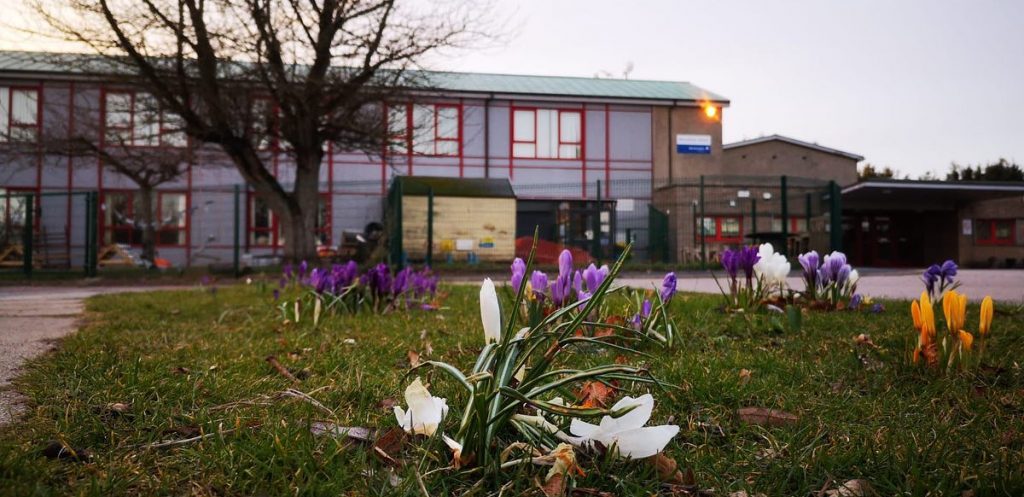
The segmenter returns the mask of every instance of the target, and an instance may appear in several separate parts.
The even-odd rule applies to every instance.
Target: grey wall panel
[[[332,203],[333,229],[334,243],[338,243],[343,230],[356,231],[361,232],[369,222],[378,222],[383,223],[383,197],[371,195],[334,195]]]
[[[603,109],[595,110],[592,105],[587,108],[584,135],[584,140],[586,145],[585,156],[588,160],[593,159],[603,159],[605,156],[605,113]]]
[[[472,103],[467,102],[464,106],[463,111],[463,155],[471,157],[483,157],[485,148],[484,139],[484,127],[485,109],[480,101]]]
[[[611,138],[611,159],[640,160],[651,160],[651,115],[646,112],[620,112],[611,112],[610,118]]]

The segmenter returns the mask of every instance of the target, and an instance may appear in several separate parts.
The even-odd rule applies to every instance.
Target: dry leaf
[[[347,427],[328,422],[315,422],[311,424],[310,430],[314,436],[322,436],[326,435],[338,438],[344,437],[363,442],[367,442],[371,441],[372,429],[364,427]]]
[[[825,497],[867,497],[876,494],[868,481],[861,479],[853,479],[844,483],[835,489],[825,491],[822,495]]]
[[[774,409],[759,407],[745,407],[737,410],[737,415],[743,422],[760,426],[785,426],[795,423],[799,420],[799,416],[783,411]]]
[[[751,374],[752,374],[750,370],[744,368],[740,370],[739,375],[739,381],[741,385],[745,385],[749,382],[751,378]]]
[[[546,497],[561,497],[565,495],[566,483],[564,475],[560,474],[555,474],[544,483],[539,485],[541,490]]]
[[[433,355],[433,350],[431,342],[429,340],[425,340],[423,343],[424,355],[429,356]]]
[[[392,411],[395,406],[400,405],[397,399],[389,397],[379,401],[378,405],[381,409],[389,412]]]
[[[694,485],[694,476],[691,470],[687,469],[685,471],[679,470],[677,462],[663,453],[660,453],[647,458],[648,462],[653,465],[661,482],[676,485]]]
[[[410,367],[414,368],[420,365],[420,357],[419,353],[414,350],[410,349],[407,353],[408,360]]]
[[[869,335],[861,333],[853,338],[856,345],[861,346],[865,346],[873,348],[878,348],[877,344],[874,344]]]
[[[374,452],[386,463],[395,466],[401,466],[400,462],[391,455],[396,454],[401,450],[407,434],[400,427],[392,427],[377,439],[373,446]]]
[[[266,357],[266,361],[280,374],[293,382],[298,383],[300,380],[291,373],[288,369],[281,365],[276,356],[271,355]]]
[[[579,405],[585,408],[600,407],[608,407],[609,402],[616,392],[615,388],[599,381],[589,381],[584,383],[577,395]]]

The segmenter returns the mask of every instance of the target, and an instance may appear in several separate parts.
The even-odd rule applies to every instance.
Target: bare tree
[[[315,225],[321,165],[328,143],[339,149],[381,153],[388,138],[383,102],[404,100],[412,89],[431,86],[424,72],[414,71],[426,55],[479,37],[471,28],[482,11],[467,3],[373,0],[32,0],[35,11],[65,39],[85,44],[98,55],[78,70],[119,78],[152,94],[163,108],[178,116],[186,133],[198,142],[217,146],[282,221],[286,259],[314,258],[316,251]],[[290,185],[277,178],[271,160],[276,152],[287,156],[294,165],[294,180]]]

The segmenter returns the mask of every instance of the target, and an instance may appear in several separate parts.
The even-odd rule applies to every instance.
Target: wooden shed
[[[510,261],[515,255],[516,201],[514,192],[508,179],[425,177],[400,176],[392,180],[388,212],[396,218],[397,226],[393,224],[391,243],[397,242],[395,234],[400,236],[401,255],[408,261],[421,261],[427,258],[428,236],[428,221],[433,221],[432,243],[434,263],[448,260],[465,261]],[[428,207],[431,196],[433,208],[432,216]]]

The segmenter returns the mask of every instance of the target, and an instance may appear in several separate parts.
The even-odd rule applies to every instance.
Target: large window
[[[104,137],[107,144],[124,146],[147,147],[163,146],[168,147],[182,147],[187,145],[187,138],[183,131],[183,124],[178,116],[168,112],[162,112],[155,98],[148,93],[125,91],[109,91],[104,94],[105,115],[104,117],[105,133]]]
[[[442,156],[458,156],[461,135],[460,124],[460,111],[458,106],[442,104],[399,104],[388,106],[387,118],[390,146],[392,153],[406,154],[410,150],[419,155]]]
[[[512,136],[513,140],[512,153],[515,158],[542,158],[579,159],[582,154],[582,112],[573,110],[539,109],[513,109]]]
[[[15,141],[32,142],[36,141],[39,135],[40,124],[39,113],[39,90],[36,88],[0,87],[0,142]]]
[[[104,244],[138,245],[142,242],[144,222],[141,217],[142,198],[139,191],[108,191],[103,193],[101,218]],[[187,220],[187,203],[186,194],[179,192],[162,192],[155,192],[152,206],[156,228],[156,244],[162,246],[181,246],[186,244]]]
[[[733,216],[717,216],[711,217],[698,218],[697,229],[695,237],[699,242],[702,232],[706,241],[713,242],[738,242],[742,241],[742,223],[741,218]]]
[[[281,227],[278,219],[264,199],[255,194],[250,194],[249,199],[247,222],[248,242],[250,247],[272,247],[284,245],[284,239],[281,233]],[[331,245],[331,213],[330,194],[321,193],[318,208],[316,226],[317,241],[319,245]]]
[[[975,221],[975,243],[981,245],[1012,245],[1014,242],[1014,236],[1015,220],[1011,219],[980,219]]]

